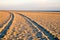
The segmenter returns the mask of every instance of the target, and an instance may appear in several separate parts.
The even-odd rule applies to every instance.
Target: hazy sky
[[[0,10],[60,10],[60,0],[0,0]]]

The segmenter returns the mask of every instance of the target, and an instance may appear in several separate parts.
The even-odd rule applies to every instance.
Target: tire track
[[[47,37],[51,40],[60,40],[56,37],[55,37],[50,33],[48,32],[50,31],[48,31],[41,26],[33,20],[22,14],[18,14],[21,16],[26,20],[30,22],[32,24],[33,24],[40,30],[47,36],[49,36]]]
[[[10,15],[11,13],[11,18],[9,22],[6,26],[0,33],[0,38],[2,38],[6,35],[7,31],[11,25],[13,21],[14,17],[14,16],[11,12]]]

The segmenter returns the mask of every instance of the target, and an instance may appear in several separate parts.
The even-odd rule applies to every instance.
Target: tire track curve
[[[24,19],[28,21],[32,24],[33,24],[40,30],[47,36],[48,36],[49,40],[60,40],[58,38],[53,36],[50,32],[45,29],[36,22],[28,17],[22,14],[21,14],[17,13],[24,18]]]
[[[10,13],[11,14],[11,18],[6,26],[0,33],[0,38],[2,38],[6,35],[7,31],[11,25],[13,21],[14,17],[14,14]]]

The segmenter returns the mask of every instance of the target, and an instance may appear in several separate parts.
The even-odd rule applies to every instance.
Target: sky
[[[60,10],[60,0],[0,0],[0,10]]]

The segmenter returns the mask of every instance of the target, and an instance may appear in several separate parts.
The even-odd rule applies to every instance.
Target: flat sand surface
[[[54,37],[57,37],[58,39],[60,39],[60,12],[26,12],[26,11],[0,11],[0,29],[1,31],[6,28],[5,27],[7,27],[7,26],[4,26],[6,24],[6,25],[10,25],[9,29],[7,30],[6,34],[4,35],[4,37],[0,38],[1,40],[29,40],[30,38],[34,40],[41,40],[42,39],[42,40],[45,39],[45,40],[49,40],[48,36],[44,34],[45,33],[33,24],[28,22],[31,22],[27,18],[26,19],[19,14],[25,15],[27,17],[34,21],[43,27],[43,28],[50,32],[48,32],[55,36]],[[40,36],[39,36],[40,38],[38,38],[38,36],[36,36],[38,32],[40,32]],[[11,25],[9,24],[10,19],[13,19]],[[11,15],[12,13],[13,15]],[[10,17],[10,15],[12,16]],[[4,24],[4,25],[1,24]],[[15,16],[13,17],[13,16]],[[10,14],[11,13],[11,14]],[[27,20],[26,20],[27,19]],[[7,20],[7,21],[6,21]]]

